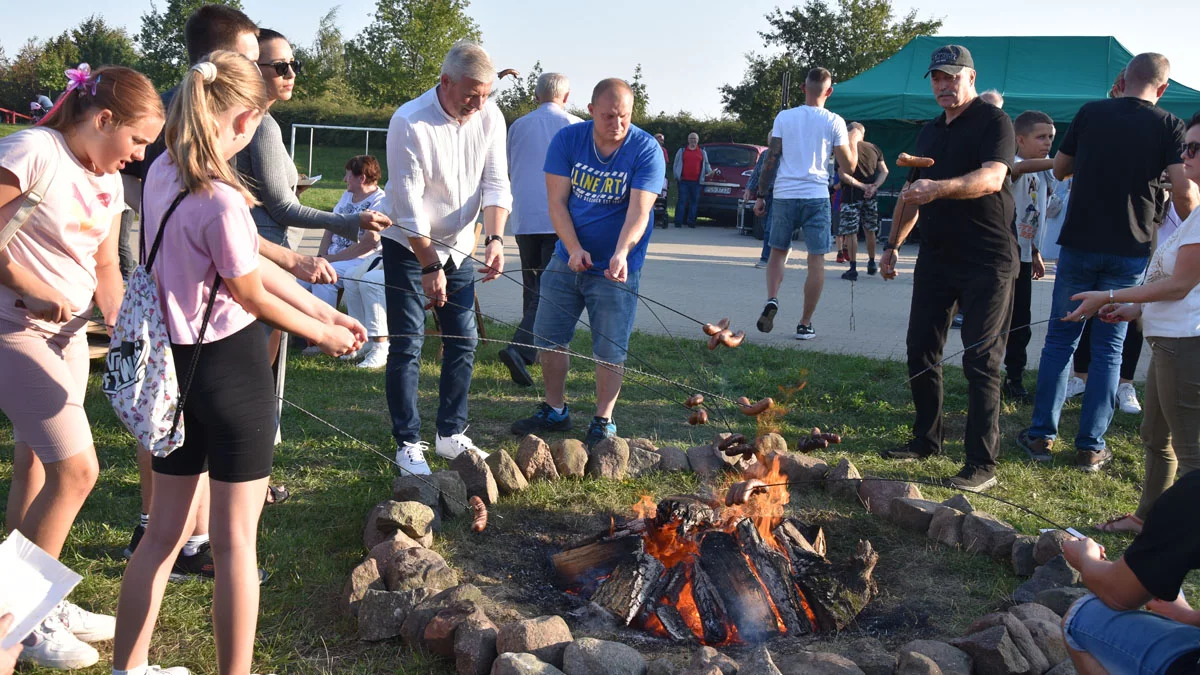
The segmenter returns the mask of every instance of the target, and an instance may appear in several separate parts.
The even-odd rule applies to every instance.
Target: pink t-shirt
[[[258,268],[258,234],[245,199],[236,189],[216,181],[212,191],[191,194],[184,198],[169,219],[152,271],[158,286],[172,341],[177,344],[195,344],[213,283],[217,274],[226,279],[241,277]],[[165,152],[153,164],[146,178],[143,200],[144,251],[148,255],[165,213],[183,187],[175,167]],[[234,299],[226,284],[221,283],[203,342],[208,343],[230,336],[257,320]]]
[[[63,294],[71,304],[73,313],[85,315],[89,312],[97,284],[95,254],[112,229],[115,220],[124,209],[122,183],[119,174],[97,175],[84,167],[69,149],[60,132],[40,128],[24,130],[0,139],[0,166],[15,175],[23,193],[29,190],[46,171],[55,170],[54,178],[43,199],[5,249],[12,261]],[[76,333],[86,325],[86,319],[76,318],[66,324],[56,324],[32,319],[26,310],[15,305],[20,296],[10,288],[0,285],[0,318],[23,326],[40,328],[52,335]],[[19,198],[0,208],[0,224],[7,223],[19,208],[24,199]]]

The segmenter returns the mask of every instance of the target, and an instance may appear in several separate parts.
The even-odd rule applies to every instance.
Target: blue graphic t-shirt
[[[602,274],[607,268],[626,218],[631,188],[659,194],[666,168],[662,150],[653,136],[631,124],[624,143],[610,158],[598,157],[593,141],[593,121],[566,126],[554,136],[548,149],[544,169],[545,173],[568,177],[572,186],[568,207],[580,245],[590,254],[593,264],[590,273]],[[627,261],[630,272],[642,268],[652,229],[648,224],[643,236],[628,255]],[[565,262],[569,260],[569,254],[560,240],[556,247],[556,255]]]

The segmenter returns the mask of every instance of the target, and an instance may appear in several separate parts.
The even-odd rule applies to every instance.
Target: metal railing
[[[291,127],[290,154],[293,161],[295,161],[295,152],[297,128],[307,128],[310,132],[308,156],[308,165],[307,175],[312,175],[312,161],[315,130],[354,131],[363,131],[366,135],[363,154],[369,154],[370,132],[376,132],[387,133],[387,129],[381,128],[306,124],[294,123]]]

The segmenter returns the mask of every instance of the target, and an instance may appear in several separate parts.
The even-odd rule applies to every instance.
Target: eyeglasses
[[[1194,142],[1185,143],[1182,148],[1182,154],[1189,159],[1194,159],[1200,152],[1200,142],[1192,141]]]
[[[277,76],[282,77],[286,77],[290,68],[294,74],[298,76],[301,72],[302,66],[301,62],[296,59],[291,61],[282,61],[271,63],[258,63],[257,65],[264,68],[269,67],[273,68]]]

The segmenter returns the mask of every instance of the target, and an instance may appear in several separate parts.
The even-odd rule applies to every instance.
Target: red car
[[[708,179],[701,182],[701,193],[698,214],[714,218],[736,222],[739,209],[752,210],[753,203],[743,206],[741,202],[744,191],[760,155],[768,149],[764,146],[739,143],[707,143],[700,146],[707,154],[710,166],[715,171]],[[752,218],[752,214],[745,214]]]

